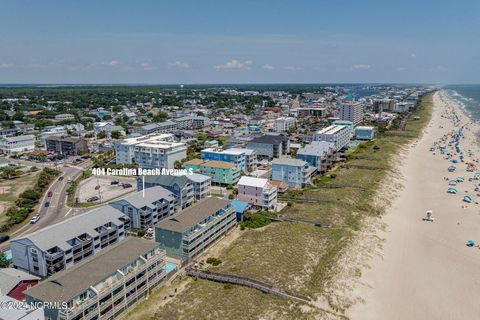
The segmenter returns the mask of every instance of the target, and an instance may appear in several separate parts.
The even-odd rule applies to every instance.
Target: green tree
[[[0,251],[0,268],[8,268],[10,266],[10,262],[7,258],[5,254],[5,253]]]
[[[121,135],[120,131],[112,131],[111,134],[111,138],[114,139],[120,139]]]
[[[102,132],[97,133],[97,139],[102,139],[106,138],[106,133],[104,131],[100,131]]]

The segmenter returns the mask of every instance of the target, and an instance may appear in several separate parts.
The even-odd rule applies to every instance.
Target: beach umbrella
[[[466,244],[467,246],[472,247],[475,245],[475,241],[473,240],[468,240]]]
[[[463,199],[463,201],[464,201],[468,203],[474,202],[473,201],[473,197],[469,195],[465,195]]]
[[[448,188],[447,192],[453,194],[455,194],[459,191],[455,188]]]

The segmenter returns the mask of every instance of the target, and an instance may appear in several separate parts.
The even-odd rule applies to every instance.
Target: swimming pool
[[[6,251],[5,254],[5,258],[6,256],[7,260],[11,260],[10,261],[12,260],[12,255],[11,251]]]
[[[177,264],[167,261],[165,265],[166,272],[167,274],[177,269],[178,268]]]

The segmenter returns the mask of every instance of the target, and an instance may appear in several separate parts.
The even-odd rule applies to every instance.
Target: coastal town
[[[229,242],[229,237],[241,237],[243,230],[260,229],[272,222],[289,225],[301,223],[314,225],[318,228],[331,228],[335,220],[328,216],[314,220],[290,216],[289,211],[299,206],[299,193],[321,187],[328,180],[334,182],[338,168],[348,168],[357,151],[394,132],[405,132],[406,121],[415,121],[420,117],[414,114],[424,96],[432,91],[434,87],[324,87],[289,90],[255,90],[232,87],[200,88],[139,88],[148,91],[140,101],[134,87],[120,95],[122,88],[56,89],[17,93],[13,88],[1,93],[2,126],[0,144],[3,177],[2,192],[14,197],[16,181],[40,172],[49,174],[47,183],[39,190],[26,186],[16,201],[5,202],[2,218],[2,257],[6,268],[0,270],[1,290],[7,301],[22,301],[41,307],[14,310],[16,316],[23,314],[48,319],[110,319],[123,315],[155,292],[188,275],[216,281],[215,276],[228,277],[221,281],[252,286],[263,279],[245,278],[241,281],[228,273],[215,274],[207,270],[223,262],[209,252],[212,247],[242,245]],[[98,107],[94,100],[87,103],[48,99],[56,94],[74,99],[85,90],[110,98],[101,100],[104,106]],[[264,291],[281,296],[296,296],[286,288],[275,288],[268,281],[260,283]]]

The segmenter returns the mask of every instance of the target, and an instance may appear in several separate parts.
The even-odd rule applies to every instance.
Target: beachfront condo
[[[58,273],[26,291],[25,294],[27,303],[52,303],[51,307],[43,309],[45,319],[60,320],[68,320],[115,319],[136,304],[144,300],[154,288],[164,283],[166,277],[165,260],[165,253],[156,242],[133,237],[128,237],[127,239],[110,247],[101,253],[86,260],[71,269]]]
[[[155,241],[159,243],[166,251],[168,256],[185,261],[189,261],[207,248],[224,234],[235,226],[237,222],[236,215],[236,209],[229,201],[214,197],[209,197],[200,201],[169,218],[161,221],[155,225]]]

